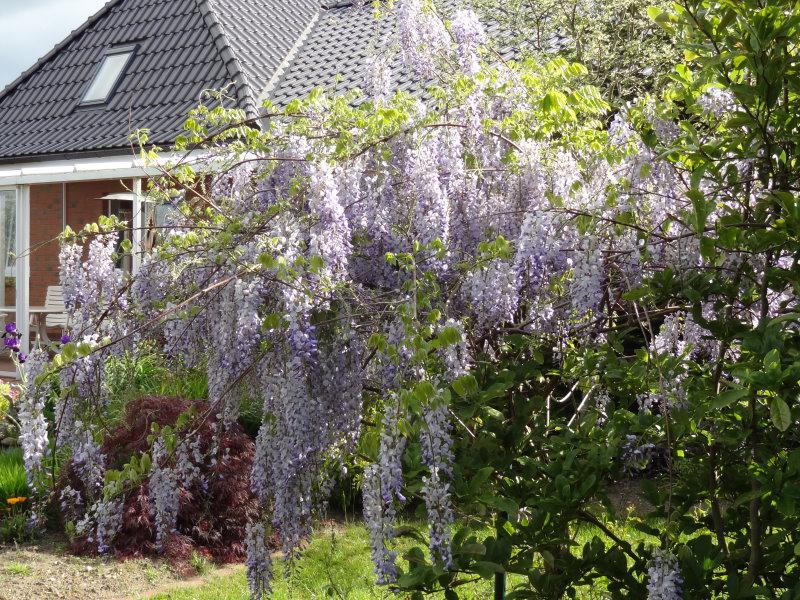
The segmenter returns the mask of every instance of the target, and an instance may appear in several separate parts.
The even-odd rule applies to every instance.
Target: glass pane
[[[128,60],[132,53],[129,52],[107,55],[104,59],[99,70],[85,96],[82,102],[93,102],[106,100],[121,74]]]
[[[124,239],[132,243],[132,229],[126,229],[118,233],[118,242],[116,250],[119,255],[116,265],[117,267],[127,273],[132,272],[132,255],[122,251],[122,243]],[[123,200],[109,200],[109,215],[116,216],[121,220],[132,224],[133,217],[132,202]]]
[[[0,265],[0,307],[15,307],[16,289],[15,266],[14,257],[16,253],[15,245],[16,231],[16,193],[12,190],[0,190],[0,257],[2,257],[2,265]]]

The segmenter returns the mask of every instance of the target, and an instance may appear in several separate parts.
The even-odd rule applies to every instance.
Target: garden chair
[[[47,286],[44,307],[31,307],[30,322],[31,331],[36,333],[40,340],[46,344],[50,342],[47,332],[47,328],[53,328],[60,327],[65,330],[68,325],[68,318],[65,307],[63,297],[63,288],[59,285]]]

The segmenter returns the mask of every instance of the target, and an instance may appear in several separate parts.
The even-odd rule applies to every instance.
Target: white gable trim
[[[161,155],[156,163],[145,163],[142,159],[129,156],[115,156],[100,158],[94,158],[0,165],[0,186],[9,186],[113,179],[123,179],[156,176],[163,172],[163,167],[170,163],[190,161],[194,162],[198,157],[185,154],[166,153]]]

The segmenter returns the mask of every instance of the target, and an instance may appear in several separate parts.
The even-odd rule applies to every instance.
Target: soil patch
[[[0,600],[36,599],[41,600],[120,600],[145,596],[166,586],[179,584],[181,580],[162,562],[147,559],[119,561],[112,558],[95,558],[79,557],[67,554],[65,540],[57,538],[47,538],[35,544],[17,546],[0,545]]]

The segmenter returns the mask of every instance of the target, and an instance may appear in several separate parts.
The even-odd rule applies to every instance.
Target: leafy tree
[[[666,75],[679,60],[674,38],[656,26],[647,14],[648,3],[665,10],[671,3],[667,0],[659,0],[649,3],[638,0],[609,0],[602,2],[595,0],[512,0],[500,2],[496,0],[472,0],[476,9],[490,22],[497,24],[497,37],[504,43],[540,60],[557,53],[570,61],[584,64],[588,70],[588,79],[602,90],[604,96],[614,104],[620,106],[647,93],[657,93],[663,86]]]

